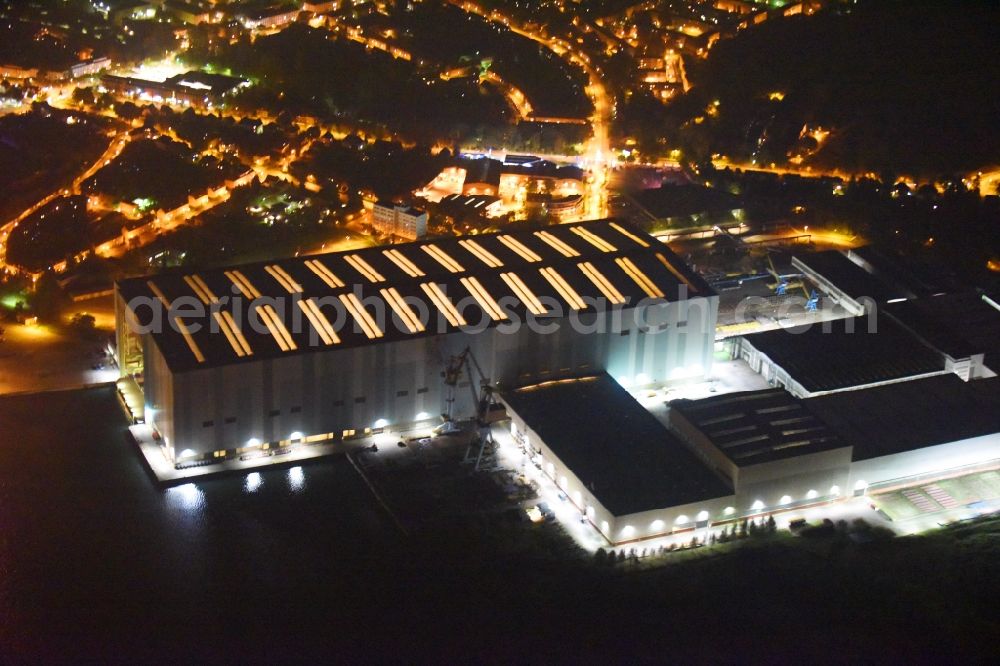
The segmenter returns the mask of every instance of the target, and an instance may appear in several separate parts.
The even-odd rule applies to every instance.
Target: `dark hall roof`
[[[949,294],[888,304],[884,307],[887,312],[928,344],[955,359],[965,358],[971,355],[983,353],[986,357],[986,365],[992,368],[991,361],[995,364],[1000,358],[1000,309],[991,304],[999,301],[974,291],[960,294]]]
[[[729,496],[733,491],[713,473],[649,412],[606,373],[594,376],[549,382],[504,392],[502,398],[612,514],[619,516]]]
[[[870,274],[837,250],[828,250],[820,252],[798,255],[794,259],[827,280],[852,299],[857,300],[867,297],[881,304],[892,300],[910,298],[914,296],[911,292],[897,288]]]
[[[963,382],[957,375],[949,374],[855,391],[848,391],[820,396],[804,400],[808,407],[831,428],[853,446],[853,460],[863,460],[1000,432],[1000,377]],[[1000,446],[996,454],[1000,458]]]
[[[810,392],[833,391],[922,375],[944,370],[944,359],[888,316],[867,316],[843,319],[744,336],[744,340],[768,357]]]
[[[554,226],[540,229],[444,238],[243,265],[225,269],[166,273],[119,282],[118,291],[126,302],[141,297],[154,308],[140,307],[137,314],[149,321],[164,302],[170,305],[170,325],[150,334],[173,372],[278,357],[289,354],[342,348],[469,329],[483,323],[490,327],[515,318],[525,321],[528,312],[540,318],[568,315],[571,310],[595,311],[595,303],[629,305],[658,294],[671,301],[713,294],[707,284],[657,240],[622,224],[606,220]]]

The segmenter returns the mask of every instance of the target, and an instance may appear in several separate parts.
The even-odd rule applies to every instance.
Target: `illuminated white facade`
[[[169,458],[177,463],[235,457],[266,448],[360,435],[371,429],[440,422],[448,391],[440,375],[449,359],[469,347],[487,379],[501,387],[602,370],[627,383],[650,383],[708,372],[712,359],[718,297],[656,241],[613,223],[595,222],[524,232],[404,244],[196,274],[154,276],[119,283],[116,292],[119,358],[123,373],[143,378],[147,422],[160,434]],[[474,413],[472,390],[478,391],[479,379],[463,376],[455,390],[454,415],[465,419]],[[175,325],[161,332],[143,333],[135,324],[166,304]],[[604,291],[619,300],[605,310],[591,306]],[[186,314],[181,305],[219,310],[214,314]],[[410,319],[423,309],[431,320]],[[226,300],[233,293],[245,300]]]
[[[376,203],[373,209],[373,225],[378,233],[389,236],[394,236],[410,240],[415,240],[425,237],[427,230],[428,214],[424,211],[407,206],[391,205]]]

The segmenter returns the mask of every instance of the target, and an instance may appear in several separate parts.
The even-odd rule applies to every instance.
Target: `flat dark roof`
[[[796,254],[795,259],[812,271],[826,279],[851,298],[856,300],[866,297],[871,298],[880,303],[902,298],[912,298],[914,294],[891,286],[882,280],[870,274],[838,250],[828,250],[809,254]]]
[[[659,219],[703,213],[719,213],[739,209],[742,205],[740,198],[726,191],[695,185],[677,185],[665,184],[658,188],[642,190],[633,195],[634,200],[654,218]]]
[[[606,373],[571,380],[548,382],[502,393],[502,398],[525,422],[611,513],[617,516],[707,500],[732,494],[732,490],[712,472],[648,411]]]
[[[490,315],[488,298],[525,321],[532,297],[544,306],[539,318],[556,311],[543,303],[557,304],[565,315],[575,308],[570,298],[582,298],[584,312],[591,311],[610,286],[630,305],[648,298],[649,289],[658,289],[668,301],[712,295],[710,287],[659,241],[623,223],[602,220],[510,232],[444,238],[264,262],[213,270],[169,272],[120,282],[117,288],[126,302],[139,296],[159,307],[164,302],[171,304],[171,322],[180,318],[184,326],[166,326],[151,335],[173,372],[278,357],[290,354],[343,348],[440,333],[438,326],[410,326],[402,317],[424,309],[434,324],[442,317],[447,323],[446,333],[464,328],[450,310],[460,307],[465,322],[493,326],[503,321]],[[202,303],[217,301],[212,307],[231,322],[223,323]],[[137,313],[142,324],[154,317],[149,306]],[[366,328],[365,313],[376,323],[375,329]],[[259,312],[269,298],[274,311]],[[400,301],[411,309],[401,315]],[[177,308],[187,299],[186,313]],[[191,304],[203,311],[191,314]]]
[[[890,248],[872,245],[867,245],[845,251],[848,258],[862,264],[864,268],[887,284],[892,285],[899,291],[909,292],[915,297],[923,297],[955,291],[961,288],[953,276],[949,274],[950,266],[926,263],[913,257],[903,255]]]
[[[815,416],[804,401],[793,396],[782,388],[725,394],[698,400],[677,400],[670,403],[670,409],[678,411],[701,432],[736,465],[741,467],[848,446],[843,440],[823,422]]]
[[[853,446],[853,460],[863,460],[1000,432],[1000,377],[965,382],[953,374],[938,376],[855,391],[848,391],[811,398],[804,401],[815,414]]]
[[[977,292],[968,292],[960,294],[949,294],[888,304],[884,308],[888,313],[930,345],[955,359],[981,353],[994,362],[1000,354],[1000,310],[987,301],[988,296]],[[999,303],[998,299],[990,298],[995,303]]]
[[[867,316],[843,319],[743,336],[744,340],[768,357],[810,392],[830,391],[907,378],[943,370],[944,362],[942,357],[889,317]]]

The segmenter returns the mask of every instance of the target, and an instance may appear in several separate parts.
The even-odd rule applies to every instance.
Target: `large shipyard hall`
[[[445,385],[441,376],[449,360],[468,348],[483,376],[463,376],[459,384],[486,382],[498,388],[600,371],[642,385],[709,371],[712,359],[718,296],[664,245],[638,230],[613,221],[596,221],[531,230],[432,240],[193,273],[169,273],[119,282],[116,298],[119,355],[124,378],[142,390],[143,418],[172,465],[179,467],[358,437],[385,429],[440,422],[442,413],[471,416],[475,409],[473,392]]]

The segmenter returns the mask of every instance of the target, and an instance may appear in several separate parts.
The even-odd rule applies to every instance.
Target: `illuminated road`
[[[836,169],[832,170],[815,169],[809,166],[804,167],[770,166],[747,163],[732,162],[725,158],[712,159],[713,166],[720,170],[728,168],[735,170],[776,174],[777,175],[793,175],[808,178],[830,177],[842,179],[846,181],[863,174],[851,174]]]
[[[584,165],[592,173],[586,185],[583,219],[606,218],[608,210],[607,202],[608,166],[611,159],[609,128],[614,112],[614,107],[599,72],[591,65],[587,55],[577,51],[566,41],[556,38],[551,38],[518,27],[498,11],[487,12],[473,3],[449,0],[454,6],[492,22],[500,24],[517,34],[543,45],[565,61],[583,70],[588,78],[587,93],[594,107],[594,113],[590,120],[592,134],[582,159]]]
[[[6,246],[9,235],[20,223],[57,198],[71,194],[79,194],[82,184],[99,170],[117,158],[132,139],[130,133],[126,130],[115,135],[105,152],[83,172],[75,178],[69,188],[64,188],[51,193],[24,211],[15,218],[0,228],[0,270],[16,273],[20,272],[22,268],[6,263]]]

